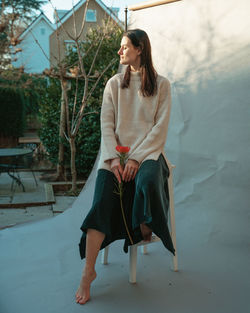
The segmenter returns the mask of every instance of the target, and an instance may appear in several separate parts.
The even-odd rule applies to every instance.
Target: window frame
[[[85,21],[88,22],[97,22],[97,11],[94,9],[87,9]],[[90,15],[94,14],[94,16],[88,17],[88,12]]]

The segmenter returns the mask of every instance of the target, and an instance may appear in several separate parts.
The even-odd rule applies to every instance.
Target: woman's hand
[[[129,181],[134,179],[138,171],[139,165],[140,164],[136,161],[131,159],[129,159],[126,164],[123,173],[122,178],[125,182],[129,182]]]
[[[113,172],[117,179],[120,184],[121,182],[121,181],[123,173],[123,169],[120,163],[120,159],[119,158],[116,158],[112,159],[110,163],[111,171]]]

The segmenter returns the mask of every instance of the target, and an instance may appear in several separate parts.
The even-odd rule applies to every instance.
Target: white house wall
[[[22,47],[22,52],[18,53],[17,56],[18,60],[12,64],[16,67],[24,66],[26,72],[31,73],[40,73],[46,68],[50,68],[49,60],[44,56],[46,54],[49,59],[49,37],[53,30],[42,18],[38,24],[34,26],[30,32],[27,33],[20,45],[21,49]],[[36,39],[39,41],[40,46],[36,43]],[[42,29],[44,29],[46,33],[42,34]],[[43,51],[46,52],[44,55]],[[41,50],[40,45],[42,48]]]

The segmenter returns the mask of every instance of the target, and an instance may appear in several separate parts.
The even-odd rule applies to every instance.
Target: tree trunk
[[[57,171],[56,180],[66,180],[65,170],[64,165],[64,146],[62,143],[63,140],[65,135],[66,121],[66,112],[64,94],[63,90],[64,86],[62,81],[61,86],[62,90],[61,101],[60,121],[59,130],[59,147],[58,158]]]
[[[71,169],[72,183],[72,187],[70,192],[74,194],[78,193],[77,192],[77,174],[75,162],[76,150],[75,141],[75,137],[73,136],[68,140],[70,141],[71,157]]]

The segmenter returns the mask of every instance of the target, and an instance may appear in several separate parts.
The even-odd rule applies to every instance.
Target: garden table
[[[20,175],[15,176],[17,169],[20,169],[20,161],[23,156],[33,153],[31,149],[17,148],[0,148],[0,173],[3,172],[7,172],[7,173],[13,180],[14,183],[15,180],[19,186],[21,185],[23,189],[24,192],[25,190],[24,186],[23,184],[19,176]],[[11,189],[13,188],[13,183],[12,184]]]

